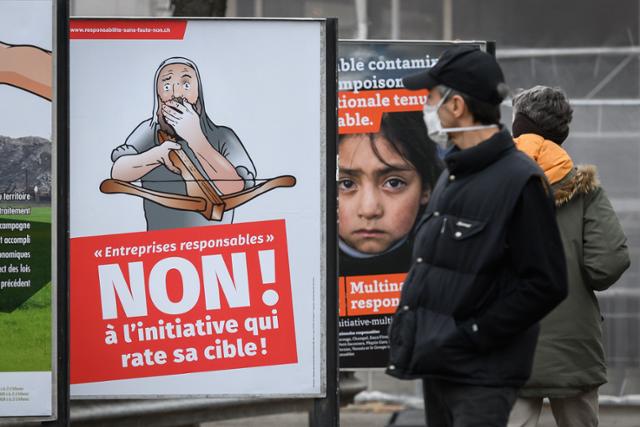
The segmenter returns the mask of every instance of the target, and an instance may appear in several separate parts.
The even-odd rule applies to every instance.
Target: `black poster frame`
[[[54,110],[56,146],[56,198],[55,215],[56,221],[54,254],[56,262],[57,334],[57,350],[56,354],[57,370],[56,388],[57,396],[57,420],[44,424],[54,425],[70,425],[69,380],[69,342],[68,338],[69,324],[69,312],[68,308],[69,294],[68,268],[69,254],[68,247],[69,223],[69,105],[69,0],[55,0],[56,23],[55,30],[55,65],[54,72],[56,88]]]
[[[327,283],[326,292],[326,370],[326,397],[314,400],[313,408],[309,415],[309,424],[313,427],[326,426],[330,427],[339,425],[339,392],[338,381],[339,369],[338,346],[338,286],[337,215],[337,143],[338,139],[337,110],[337,51],[338,45],[337,30],[338,18],[327,18],[325,27],[326,37],[326,167],[326,276]]]

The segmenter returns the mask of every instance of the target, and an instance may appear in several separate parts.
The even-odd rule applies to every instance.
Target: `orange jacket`
[[[568,175],[574,168],[574,164],[568,153],[562,147],[549,140],[545,140],[542,136],[535,134],[530,133],[521,135],[514,139],[517,148],[532,158],[544,172],[550,184],[552,185],[560,181]]]

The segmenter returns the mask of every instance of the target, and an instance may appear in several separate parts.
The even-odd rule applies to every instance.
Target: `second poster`
[[[444,166],[441,160],[443,152],[428,136],[422,113],[428,91],[410,91],[403,88],[402,77],[434,67],[441,52],[454,44],[449,42],[382,42],[342,41],[339,45],[338,67],[339,73],[339,141],[338,145],[339,163],[339,251],[340,273],[339,281],[340,309],[339,341],[340,365],[342,369],[381,368],[386,367],[389,347],[388,328],[399,301],[400,292],[411,263],[412,237],[415,226],[428,201],[432,189]],[[485,42],[465,42],[479,47],[485,49]]]

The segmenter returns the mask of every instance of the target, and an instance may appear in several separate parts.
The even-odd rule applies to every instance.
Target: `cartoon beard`
[[[177,136],[176,132],[175,131],[172,126],[171,126],[165,121],[163,116],[160,111],[157,114],[157,116],[158,124],[161,130],[172,136]]]
[[[173,127],[166,122],[162,113],[162,106],[167,105],[168,102],[174,101],[182,105],[186,102],[183,97],[175,97],[168,101],[165,102],[160,100],[159,104],[158,109],[156,113],[160,129],[170,135],[175,137],[177,135]]]

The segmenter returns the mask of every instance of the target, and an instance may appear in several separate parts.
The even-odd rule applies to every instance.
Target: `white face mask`
[[[449,137],[447,133],[443,128],[438,114],[438,110],[442,105],[451,91],[452,90],[447,90],[447,91],[436,105],[425,104],[423,111],[423,116],[425,124],[427,128],[429,137],[442,148],[447,148],[448,146]]]
[[[445,149],[449,148],[451,145],[448,134],[452,132],[459,132],[472,131],[490,128],[495,128],[499,125],[482,125],[465,127],[443,128],[438,114],[438,110],[444,103],[449,95],[452,91],[452,89],[448,89],[435,106],[425,104],[423,111],[423,116],[428,132],[429,137],[442,148]]]

